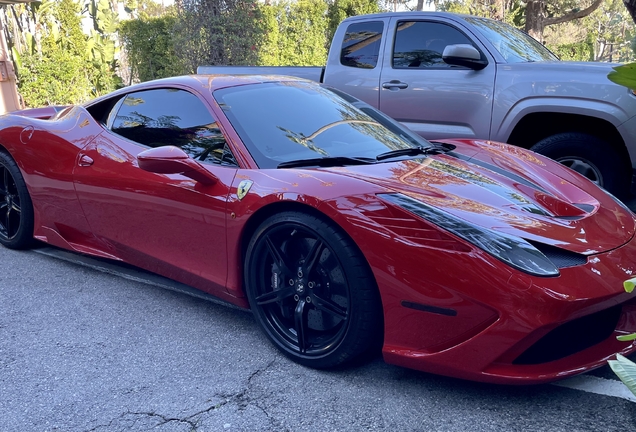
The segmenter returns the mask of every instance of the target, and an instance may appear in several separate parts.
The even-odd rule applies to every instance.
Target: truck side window
[[[398,23],[393,52],[392,66],[397,69],[408,68],[454,68],[459,67],[449,65],[443,61],[442,54],[446,45],[459,44],[472,44],[471,40],[458,30],[450,25],[435,22],[415,21],[402,21]]]
[[[351,67],[373,69],[377,65],[384,23],[380,21],[376,22],[372,21],[371,22],[353,23],[348,26],[342,45],[340,58],[342,65]]]

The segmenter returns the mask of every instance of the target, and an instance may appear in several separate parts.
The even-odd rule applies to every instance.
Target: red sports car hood
[[[599,253],[619,247],[631,239],[634,234],[635,224],[633,214],[620,205],[599,188],[576,173],[553,161],[529,151],[503,144],[484,141],[457,140],[444,142],[457,146],[455,150],[444,154],[397,162],[326,169],[331,171],[357,178],[406,195],[480,226],[584,254]]]

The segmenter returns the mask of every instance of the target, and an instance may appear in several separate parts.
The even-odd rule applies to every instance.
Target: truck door
[[[381,63],[384,53],[384,43],[383,34],[389,23],[389,18],[370,19],[362,16],[360,19],[350,19],[340,26],[333,38],[332,45],[322,82],[351,94],[378,109],[379,97],[378,91],[380,76]]]
[[[472,35],[458,24],[444,18],[418,19],[397,17],[392,18],[382,65],[380,81],[380,110],[399,121],[426,138],[433,139],[456,137],[489,139],[491,116],[496,65],[481,46],[474,42]],[[489,64],[482,70],[473,70],[466,67],[446,64],[442,59],[443,48],[452,44],[470,44],[476,47]]]

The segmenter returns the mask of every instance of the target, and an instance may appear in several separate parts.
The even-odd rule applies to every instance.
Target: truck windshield
[[[373,116],[333,92],[314,83],[294,81],[252,84],[216,90],[213,95],[260,168],[274,168],[289,162],[309,159],[328,158],[345,162],[353,159],[357,161],[372,160],[378,155],[394,150],[411,148],[430,147],[430,143],[412,134],[383,115]]]
[[[465,20],[475,26],[482,34],[497,50],[508,63],[544,61],[555,61],[560,60],[556,56],[536,40],[525,33],[505,23],[485,18],[470,17]]]

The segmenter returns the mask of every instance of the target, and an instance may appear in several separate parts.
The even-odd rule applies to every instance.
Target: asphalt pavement
[[[321,371],[305,368],[286,359],[262,335],[251,314],[158,287],[155,282],[127,273],[107,272],[32,251],[19,252],[0,248],[0,431],[349,431],[372,430],[411,431],[636,431],[636,404],[628,399],[549,385],[523,387],[488,385],[437,376],[385,364],[379,355],[338,371]],[[606,367],[589,377],[615,386],[621,385]]]

